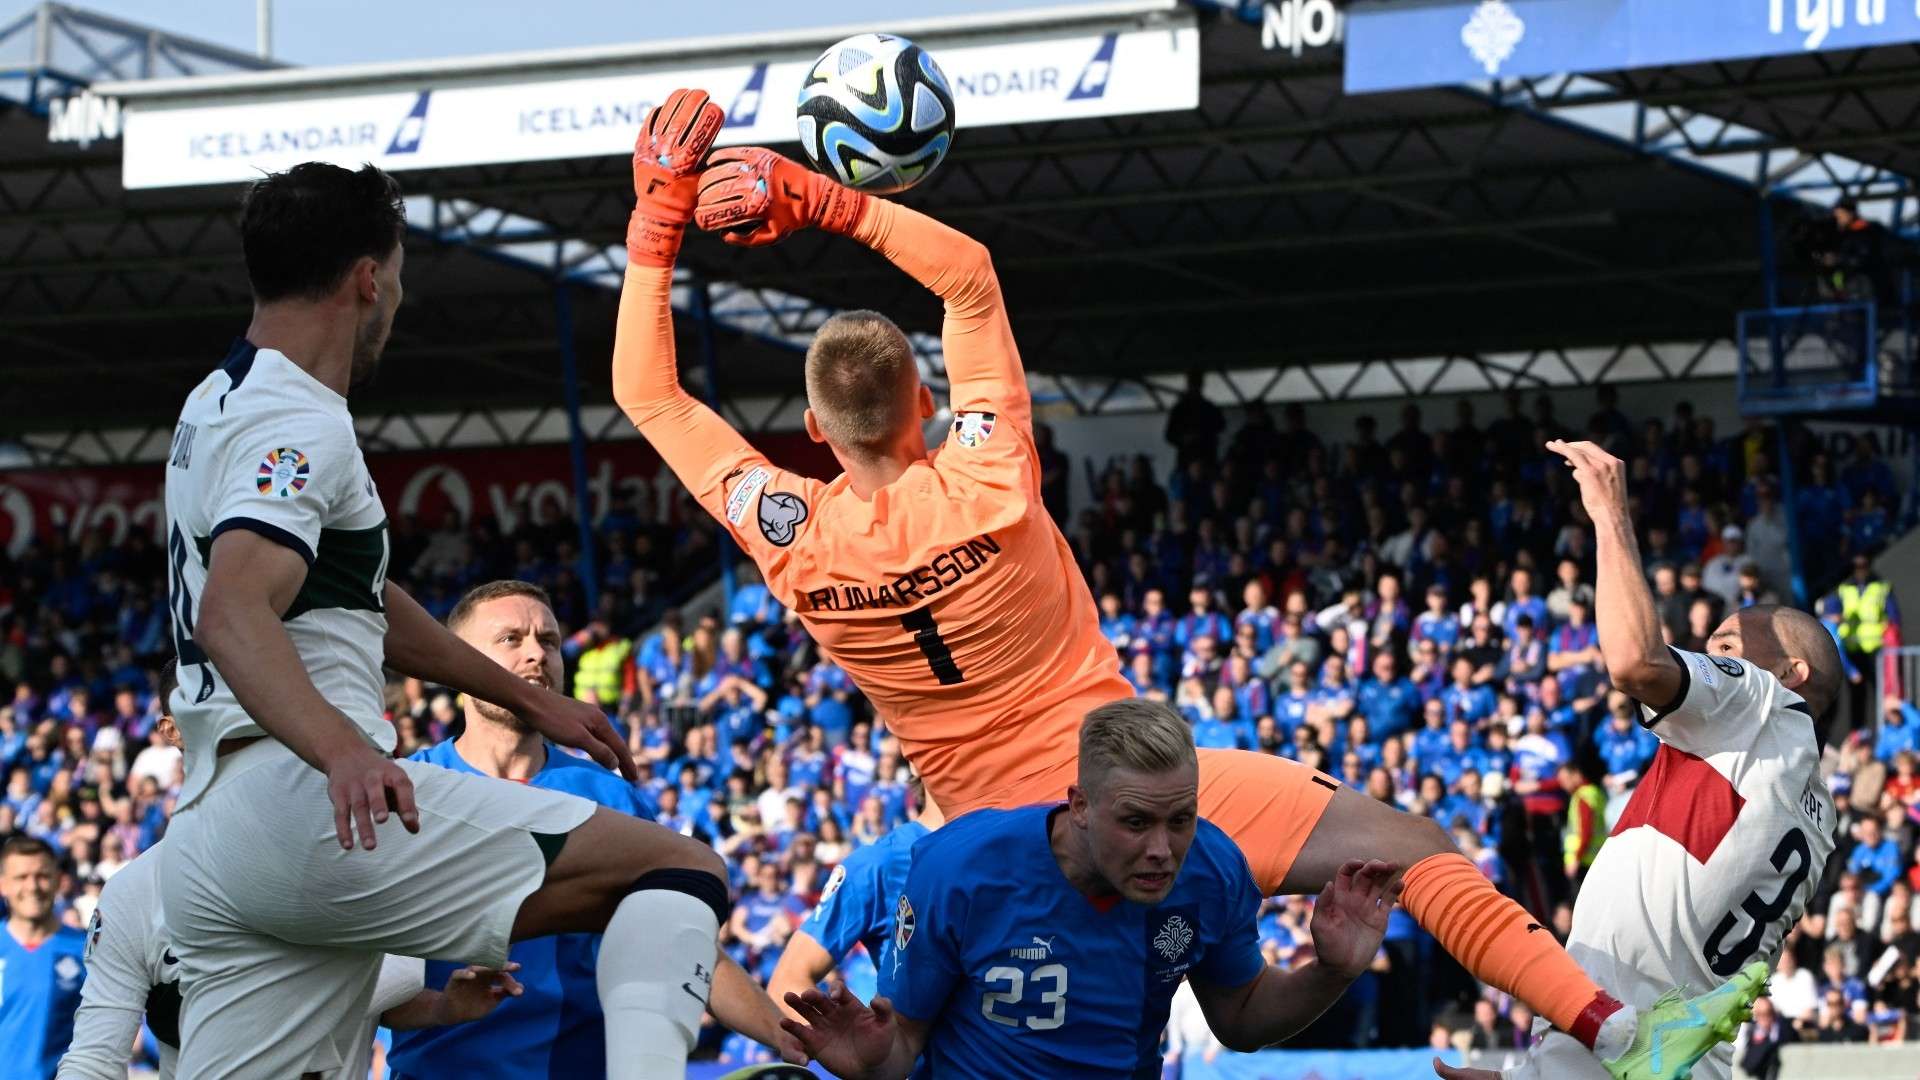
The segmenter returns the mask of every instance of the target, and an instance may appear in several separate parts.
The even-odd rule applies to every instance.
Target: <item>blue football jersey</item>
[[[905,889],[913,846],[930,831],[917,821],[899,825],[875,843],[852,852],[831,874],[815,908],[800,927],[840,964],[858,943],[863,945],[876,968],[883,970],[892,963],[893,919],[895,903]]]
[[[433,1078],[602,1076],[606,1072],[604,1023],[595,980],[599,934],[561,934],[513,943],[509,958],[523,966],[516,976],[526,990],[521,997],[504,999],[487,1018],[468,1024],[394,1032],[388,1061],[393,1080],[429,1080]],[[636,789],[622,777],[589,760],[579,758],[549,743],[546,764],[529,782],[532,786],[576,794],[614,810],[652,820]],[[459,771],[476,773],[449,740],[414,754],[412,759]],[[462,964],[429,960],[425,966],[425,986],[437,991]]]
[[[915,845],[906,889],[895,905],[894,956],[881,972],[881,989],[902,1015],[930,1024],[924,1060],[940,1077],[1160,1077],[1159,1045],[1173,994],[1184,976],[1220,986],[1243,986],[1262,970],[1255,921],[1261,898],[1242,853],[1220,829],[1203,820],[1168,899],[1151,908],[1115,899],[1095,902],[1070,884],[1052,853],[1048,829],[1054,804],[1009,811],[979,810],[952,821]]]
[[[31,950],[19,943],[9,931],[0,926],[0,1080],[47,1080],[54,1075],[59,1061],[72,1041],[73,1023],[86,973],[84,965],[85,933],[62,925],[46,940]]]

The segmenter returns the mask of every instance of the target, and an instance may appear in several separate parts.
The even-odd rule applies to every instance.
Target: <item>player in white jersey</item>
[[[349,1064],[341,1046],[365,1016],[384,952],[501,968],[511,940],[572,931],[603,934],[597,970],[612,1077],[681,1077],[710,995],[719,1018],[757,1038],[779,1014],[756,986],[714,985],[717,931],[729,912],[725,864],[707,845],[577,797],[390,758],[396,735],[383,715],[384,666],[507,708],[548,737],[633,776],[631,756],[601,711],[519,678],[449,632],[386,578],[386,517],[357,445],[345,394],[375,370],[400,302],[404,210],[391,177],[311,162],[254,182],[242,207],[241,234],[256,307],[248,333],[186,399],[170,452],[166,486],[170,603],[181,680],[171,703],[188,748],[187,775],[161,864],[169,936],[184,967],[179,1072],[196,1078],[320,1076]]]
[[[164,923],[159,880],[162,840],[115,874],[102,891],[87,929],[86,962],[88,970],[70,1044],[59,1065],[56,1080],[124,1080],[143,1016],[158,1045],[158,1072],[161,1080],[174,1080],[179,1045],[180,965],[170,947]],[[521,992],[510,965],[502,973],[471,967],[455,972],[443,991],[429,992],[422,987],[423,962],[387,957],[359,1043],[370,1044],[374,1017],[396,1028],[462,1023],[484,1017],[503,997]],[[156,722],[167,745],[181,747],[172,715],[163,711]],[[160,676],[159,697],[164,704],[175,683],[175,663],[170,660]],[[366,1072],[357,1052],[341,1080],[356,1080]]]
[[[1568,951],[1592,979],[1620,999],[1644,1010],[1665,993],[1696,994],[1759,962],[1768,968],[1816,889],[1834,844],[1835,810],[1818,765],[1844,667],[1828,633],[1810,614],[1772,604],[1747,608],[1730,615],[1709,637],[1704,655],[1665,646],[1628,515],[1624,464],[1589,442],[1547,444],[1568,460],[1597,533],[1596,621],[1610,680],[1642,704],[1642,723],[1660,739],[1659,751],[1589,872],[1575,907]],[[1536,1023],[1537,1041],[1525,1064],[1504,1073],[1508,1080],[1607,1080],[1607,1073],[1578,1042]],[[1723,1042],[1693,1067],[1696,1078],[1726,1080],[1732,1076],[1732,1048]],[[1490,1080],[1499,1074],[1436,1063],[1441,1077]]]

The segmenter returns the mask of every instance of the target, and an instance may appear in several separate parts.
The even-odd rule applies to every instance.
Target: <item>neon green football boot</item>
[[[1638,1029],[1631,1047],[1619,1057],[1602,1063],[1615,1080],[1684,1080],[1695,1063],[1721,1042],[1733,1040],[1741,1024],[1750,1018],[1752,1004],[1766,989],[1770,966],[1757,960],[1740,971],[1733,979],[1712,991],[1692,999],[1682,998],[1678,990],[1668,990],[1649,1008],[1638,1012]]]

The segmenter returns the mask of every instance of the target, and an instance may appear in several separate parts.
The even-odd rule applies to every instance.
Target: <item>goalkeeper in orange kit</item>
[[[1026,381],[986,248],[916,211],[844,188],[764,148],[722,149],[700,170],[722,116],[701,91],[678,91],[648,115],[634,155],[636,195],[612,370],[616,400],[683,483],[759,566],[768,585],[869,698],[947,815],[1061,799],[1074,777],[1079,723],[1093,706],[1132,694],[1068,545],[1043,507]],[[1288,759],[1243,751],[1201,751],[1200,813],[1234,838],[1266,893],[1318,893],[1346,860],[1364,855],[1405,865],[1403,905],[1477,977],[1514,995],[1593,1049],[1618,1077],[1680,1076],[1717,1041],[1711,1030],[1759,991],[1756,985],[1699,1001],[1706,1024],[1671,1024],[1663,1013],[1638,1014],[1601,990],[1521,907],[1500,894],[1432,821],[1404,814]],[[778,468],[678,384],[670,304],[673,262],[689,221],[743,247],[769,244],[806,227],[846,236],[880,253],[945,301],[943,341],[954,419],[943,447],[929,451],[922,430],[935,408],[904,333],[877,312],[843,312],[821,325],[805,356],[806,432],[830,448],[845,471],[826,484]]]

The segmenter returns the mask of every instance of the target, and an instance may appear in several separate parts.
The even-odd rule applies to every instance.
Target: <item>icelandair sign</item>
[[[741,65],[657,69],[639,73],[514,84],[425,87],[371,94],[302,97],[242,104],[132,101],[123,112],[123,182],[128,189],[231,182],[316,159],[352,166],[366,161],[393,170],[629,154],[645,111],[678,86],[702,86],[728,110],[720,144],[793,142],[796,136],[793,107],[812,57]],[[1199,36],[1191,24],[932,50],[953,85],[957,125],[969,127],[1189,109],[1199,104]]]
[[[1815,51],[1864,48],[1920,41],[1920,4],[1914,0],[1359,0],[1348,9],[1345,89],[1355,93],[1568,73],[1595,72]]]

